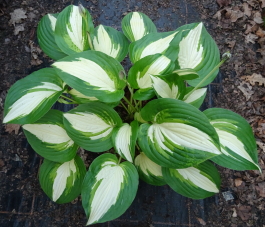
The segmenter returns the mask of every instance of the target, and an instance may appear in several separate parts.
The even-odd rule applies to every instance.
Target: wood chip
[[[265,196],[265,182],[260,182],[262,183],[258,183],[258,185],[256,187],[257,193],[258,191],[259,196],[264,198]]]
[[[251,213],[251,207],[249,206],[245,206],[239,205],[239,207],[237,207],[237,213],[240,218],[244,221],[246,221],[250,219],[252,214]]]
[[[236,178],[235,181],[235,186],[238,187],[242,184],[242,179],[240,178]]]
[[[204,226],[206,225],[206,223],[203,219],[196,217],[199,223]]]

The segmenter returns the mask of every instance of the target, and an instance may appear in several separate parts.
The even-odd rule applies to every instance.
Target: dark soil
[[[217,43],[222,54],[230,49],[233,58],[222,67],[217,79],[209,86],[208,95],[202,108],[219,107],[230,109],[246,118],[252,126],[256,137],[259,156],[259,163],[262,169],[262,173],[255,171],[235,171],[218,167],[222,177],[221,192],[214,197],[202,200],[192,200],[181,196],[177,194],[167,186],[159,187],[150,186],[141,181],[136,199],[124,215],[114,221],[94,226],[121,226],[158,227],[175,226],[179,227],[192,226],[243,227],[247,226],[264,227],[265,223],[265,119],[265,46],[265,33],[260,16],[264,16],[265,0],[238,1],[218,0],[218,4],[213,0],[181,0],[177,1],[167,0],[162,1],[150,0],[80,0],[82,4],[87,7],[93,17],[95,25],[102,24],[112,26],[120,30],[120,22],[123,16],[130,11],[140,11],[148,15],[157,26],[159,31],[175,30],[179,26],[189,23],[203,21],[206,27]],[[86,218],[79,198],[69,204],[59,205],[51,202],[41,189],[38,180],[38,171],[43,159],[32,150],[19,126],[0,124],[1,141],[0,146],[0,227],[34,227],[85,226]],[[2,119],[3,105],[8,89],[18,80],[41,68],[49,66],[52,62],[38,47],[36,36],[36,27],[41,17],[47,13],[55,13],[61,11],[66,5],[79,3],[78,1],[60,0],[0,0],[0,60],[1,64],[0,101],[0,119]],[[14,24],[10,23],[11,13],[20,8],[26,11],[26,18]],[[81,150],[80,154],[86,162],[87,168],[97,154]],[[66,111],[68,107],[59,105],[56,107]],[[230,198],[223,194],[229,194]]]

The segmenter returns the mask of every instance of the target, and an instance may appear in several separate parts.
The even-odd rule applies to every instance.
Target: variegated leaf
[[[158,54],[162,54],[168,58],[173,61],[175,61],[177,57],[178,44],[180,40],[181,36],[179,32],[177,31],[171,31],[173,32],[156,33],[152,33],[145,36],[140,40],[137,41],[130,44],[129,49],[129,54],[131,62],[134,63],[147,56],[152,55]]]
[[[152,88],[152,81],[150,75],[155,75],[166,74],[170,72],[174,69],[174,64],[170,59],[163,55],[159,54],[155,54],[155,55],[148,56],[140,60],[134,65],[131,68],[128,74],[128,81],[131,87],[137,89],[139,89],[135,94],[134,98],[140,100],[146,100],[152,97],[148,97],[148,96],[144,98],[144,94],[151,91],[150,95],[151,94],[154,95],[154,92]],[[138,92],[142,96],[138,97],[137,97]]]
[[[74,89],[72,89],[68,92],[74,100],[80,104],[82,104],[91,102],[96,101],[100,101],[95,97],[91,97],[84,95],[76,90]]]
[[[179,100],[164,98],[162,99],[152,100],[142,109],[140,113],[143,119],[148,122],[141,125],[139,130],[138,141],[141,149],[151,160],[161,166],[171,168],[184,168],[193,166],[203,162],[208,159],[220,154],[221,155],[218,136],[213,127],[203,113],[191,105]]]
[[[96,152],[100,152],[108,150],[113,146],[111,139],[112,134],[115,127],[119,127],[122,123],[120,118],[118,114],[109,106],[105,104],[97,102],[91,102],[93,103],[79,105],[79,106],[75,108],[64,114],[64,122],[65,128],[68,134],[73,140],[77,144],[83,148],[89,151]]]
[[[218,108],[211,108],[204,111],[205,115],[209,118],[210,122],[216,130],[220,140],[222,154],[217,157],[215,157],[211,160],[220,165],[231,169],[238,170],[260,170],[258,163],[258,158],[256,141],[253,134],[252,129],[248,123],[244,118],[237,114],[229,110]]]
[[[92,50],[72,55],[54,63],[52,66],[57,70],[59,76],[70,86],[79,92],[86,96],[95,97],[103,102],[117,102],[124,96],[125,79],[120,75],[124,72],[123,68],[117,60],[103,53],[96,51],[90,51]]]
[[[176,74],[183,80],[190,80],[195,79],[199,77],[198,73],[195,70],[191,69],[177,69],[172,72],[172,73]]]
[[[178,56],[176,61],[177,69],[194,69],[198,74],[200,78],[188,80],[188,82],[191,86],[195,86],[201,82],[209,73],[212,73],[210,77],[201,84],[200,87],[205,86],[212,82],[218,73],[218,69],[213,72],[211,72],[214,68],[220,61],[220,55],[219,50],[215,42],[206,30],[202,23],[194,23],[192,24],[184,25],[177,30],[182,34],[182,38],[179,44]]]
[[[167,74],[169,75],[164,75],[160,76],[156,75],[150,75],[150,76],[152,80],[152,86],[154,89],[158,97],[165,98],[180,99],[180,101],[183,97],[185,93],[186,87],[184,82],[178,75],[174,74]]]
[[[173,169],[162,167],[162,171],[164,179],[166,182],[173,190],[182,195],[194,199],[203,199],[207,197],[211,196],[219,192],[220,184],[220,176],[215,166],[208,161],[207,161],[195,166],[182,169]]]
[[[63,113],[57,110],[51,110],[40,119],[32,124],[27,124],[23,125],[24,132],[26,136],[28,141],[32,147],[38,154],[47,159],[51,161],[63,163],[71,160],[75,157],[78,146],[74,142],[67,134],[64,128],[63,123]]]
[[[162,173],[162,167],[158,165],[151,160],[142,152],[135,158],[135,165],[138,171],[140,179],[144,181],[149,184],[154,185],[160,186],[166,184],[163,178]]]
[[[124,213],[131,204],[135,197],[138,186],[138,174],[134,165],[129,162],[118,163],[118,160],[114,154],[103,154],[94,160],[90,166],[89,170],[86,175],[83,183],[81,195],[82,197],[82,204],[88,219],[87,225],[106,222],[115,219]]]
[[[128,51],[129,43],[127,39],[122,33],[111,27],[100,25],[95,29],[94,35],[93,33],[92,39],[94,50],[102,52],[116,59],[121,62],[125,57],[128,53]]]
[[[120,127],[119,128],[115,128],[112,135],[114,147],[116,151],[119,155],[125,159],[130,162],[133,162],[135,153],[135,146],[138,133],[138,121],[134,121],[130,123],[132,124],[125,123]]]
[[[122,23],[122,29],[126,37],[132,42],[136,41],[140,39],[146,35],[150,33],[156,33],[157,31],[156,27],[149,17],[146,15],[140,12],[132,12],[130,13],[129,13],[123,18]]]
[[[4,116],[3,123],[24,124],[28,124],[33,123],[37,120],[41,118],[51,107],[56,101],[63,92],[63,82],[57,75],[54,69],[50,68],[46,68],[37,71],[18,81],[11,87],[9,91],[5,101]]]
[[[55,41],[55,36],[54,31],[55,33],[55,27],[57,19],[58,14],[46,14],[40,21],[38,25],[37,32],[38,43],[45,54],[46,54],[50,57],[55,60],[58,60],[66,56],[67,56],[58,46]]]
[[[51,200],[59,204],[71,202],[73,200],[80,194],[81,190],[82,183],[86,172],[86,169],[83,161],[79,156],[75,156],[75,158],[67,162],[62,163],[58,163],[50,161],[45,159],[40,169],[39,178],[40,184],[43,190]]]
[[[59,13],[56,24],[55,29],[55,40],[57,44],[62,51],[68,55],[73,54],[77,52],[82,52],[86,50],[90,49],[89,40],[89,36],[94,30],[92,19],[89,13],[85,8],[72,5],[70,5],[63,10],[63,11]]]
[[[201,106],[206,96],[207,90],[207,88],[201,88],[194,90],[193,91],[194,87],[187,87],[186,89],[186,93],[183,99],[183,101],[192,105],[198,108]]]

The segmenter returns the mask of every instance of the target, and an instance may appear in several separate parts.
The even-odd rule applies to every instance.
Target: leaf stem
[[[123,103],[121,100],[120,103],[127,112],[129,115],[130,113],[128,109]]]
[[[119,165],[121,161],[122,157],[120,156],[117,164]]]
[[[66,99],[67,99],[72,102],[74,102],[70,104],[76,103],[76,101],[62,94],[61,95],[60,97]]]
[[[129,100],[124,96],[123,98],[126,103],[127,103],[130,108],[135,110],[136,112],[137,110]],[[132,113],[131,110],[130,113]]]

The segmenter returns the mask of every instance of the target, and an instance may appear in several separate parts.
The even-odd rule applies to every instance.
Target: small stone
[[[229,191],[225,191],[227,192],[223,192],[222,194],[224,198],[226,201],[231,200],[235,199],[234,198],[231,192]]]

